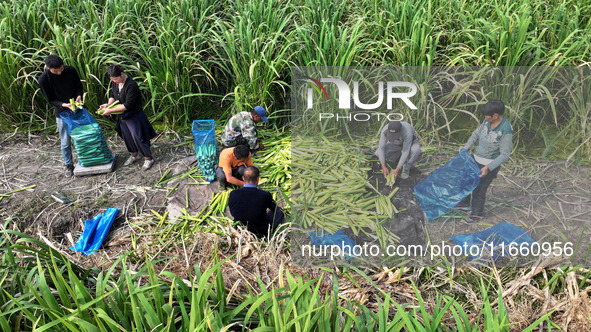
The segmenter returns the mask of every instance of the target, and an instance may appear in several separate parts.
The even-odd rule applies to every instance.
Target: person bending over
[[[258,184],[260,180],[259,171],[255,166],[249,166],[244,170],[243,179],[245,184],[243,188],[233,190],[230,194],[228,204],[231,214],[235,220],[243,223],[249,231],[259,237],[270,236],[273,232],[284,219],[284,214],[281,208],[277,206],[271,195],[268,191],[258,189]]]
[[[481,171],[479,184],[468,197],[457,206],[466,209],[470,206],[471,213],[467,222],[477,222],[481,220],[484,215],[484,208],[487,189],[497,176],[501,165],[509,159],[512,147],[512,138],[513,130],[511,125],[504,115],[505,106],[503,102],[499,100],[490,100],[482,107],[482,112],[485,117],[485,121],[474,131],[466,144],[460,148],[460,153],[462,149],[469,150],[477,141],[478,143],[474,151],[473,157]]]
[[[216,175],[221,189],[225,189],[228,183],[233,184],[240,187],[244,185],[242,178],[245,170],[247,166],[253,166],[253,163],[250,151],[247,145],[239,145],[238,146],[222,150],[219,157],[219,163],[216,169]]]

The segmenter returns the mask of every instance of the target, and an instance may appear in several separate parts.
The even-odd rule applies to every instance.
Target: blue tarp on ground
[[[509,247],[512,242],[514,247],[519,248],[519,245],[523,243],[528,243],[530,244],[535,242],[531,236],[524,230],[517,226],[505,221],[501,222],[501,223],[480,232],[472,234],[459,234],[451,237],[450,239],[457,245],[469,247],[475,245],[480,247],[484,247],[482,258],[490,258],[492,253],[494,259],[495,260],[504,257],[510,257]],[[477,256],[471,256],[470,261],[479,257]],[[491,246],[493,248],[493,252],[490,251]]]
[[[85,256],[96,251],[100,248],[103,242],[108,234],[113,222],[119,211],[119,209],[113,208],[108,208],[104,214],[101,214],[92,219],[86,220],[84,230],[78,241],[71,249],[78,252],[82,252]]]
[[[450,211],[476,188],[480,180],[478,176],[481,172],[473,158],[464,148],[461,153],[444,165],[440,167],[419,183],[414,188],[415,196],[426,216],[428,221],[432,220]]]
[[[345,246],[348,246],[349,248],[353,248],[356,246],[356,242],[344,233],[342,229],[333,234],[322,232],[318,235],[315,234],[315,232],[308,232],[312,245],[319,247],[324,246],[338,246],[341,248],[341,252],[345,252]],[[347,260],[354,258],[345,254]]]

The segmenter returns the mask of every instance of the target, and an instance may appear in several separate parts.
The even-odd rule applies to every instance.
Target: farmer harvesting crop
[[[141,152],[144,157],[144,163],[142,169],[147,170],[151,168],[154,162],[150,148],[150,140],[157,135],[144,112],[142,106],[142,100],[138,84],[124,72],[122,67],[118,65],[113,65],[108,68],[107,73],[113,83],[112,84],[108,102],[99,106],[99,114],[102,110],[102,115],[117,114],[116,125],[115,129],[122,138],[130,155],[123,166],[128,166],[141,159],[137,152]]]
[[[247,145],[238,145],[238,146],[222,150],[219,157],[219,164],[216,169],[216,176],[218,179],[220,187],[224,189],[227,185],[229,183],[239,186],[244,186],[242,179],[246,166],[253,166],[250,150]]]
[[[403,179],[407,179],[411,168],[417,161],[421,153],[419,141],[412,126],[408,123],[403,121],[391,121],[388,125],[384,127],[381,133],[378,148],[375,153],[378,157],[385,178],[387,178],[389,174],[393,173],[394,177],[398,177],[402,168],[402,174],[399,176]],[[390,172],[387,163],[394,167],[394,171]]]
[[[248,145],[251,150],[260,150],[264,149],[264,145],[257,136],[256,123],[262,122],[267,123],[266,111],[262,106],[257,106],[250,112],[242,112],[230,118],[222,134],[222,142],[225,147],[231,147],[239,145]]]
[[[241,221],[247,228],[251,232],[260,237],[267,235],[269,228],[273,231],[284,220],[284,214],[281,208],[277,206],[270,193],[267,191],[262,190],[257,187],[260,180],[259,171],[255,166],[249,166],[244,171],[243,179],[244,179],[244,187],[233,191],[230,194],[228,204],[230,211],[236,221]]]
[[[474,151],[473,157],[481,171],[479,184],[467,198],[458,205],[458,207],[467,209],[471,205],[471,214],[467,222],[478,222],[483,216],[485,202],[486,192],[494,178],[496,178],[500,168],[500,165],[508,160],[511,152],[513,130],[511,125],[504,115],[505,106],[503,102],[499,100],[490,100],[482,107],[482,112],[486,120],[474,131],[466,144],[459,149],[469,150],[477,141],[478,143]]]
[[[71,138],[66,125],[59,115],[63,112],[70,112],[71,105],[70,100],[75,98],[76,102],[82,102],[83,90],[82,84],[75,68],[68,66],[64,66],[63,60],[58,55],[50,55],[45,58],[45,70],[38,80],[40,88],[45,97],[54,108],[54,112],[61,142],[61,150],[66,169],[65,174],[66,177],[72,177],[74,168],[72,157]]]

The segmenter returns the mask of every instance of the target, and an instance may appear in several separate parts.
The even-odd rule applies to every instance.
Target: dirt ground
[[[151,170],[141,171],[141,162],[128,167],[122,166],[128,155],[120,138],[114,135],[108,136],[108,144],[116,156],[114,173],[65,178],[57,135],[5,134],[0,139],[0,193],[6,193],[23,188],[35,187],[11,194],[0,201],[0,216],[18,224],[18,228],[32,234],[40,234],[61,245],[68,245],[67,233],[71,233],[75,239],[83,230],[83,222],[112,207],[121,209],[109,238],[117,238],[117,231],[124,231],[130,219],[154,212],[162,214],[169,208],[171,217],[181,214],[181,209],[187,205],[190,215],[198,212],[217,189],[216,183],[188,192],[181,190],[171,195],[172,182],[157,186],[165,172],[180,173],[196,166],[191,138],[163,134],[154,140],[152,149],[156,162]],[[455,211],[428,223],[414,197],[412,188],[434,170],[454,156],[452,154],[423,154],[417,167],[412,169],[410,179],[398,179],[395,185],[401,188],[392,200],[399,209],[407,209],[395,217],[390,226],[391,230],[409,243],[430,239],[432,243],[449,240],[452,235],[478,232],[505,220],[526,230],[536,241],[549,243],[570,242],[577,244],[579,256],[575,263],[588,263],[588,257],[582,257],[589,249],[591,210],[591,168],[584,166],[568,165],[563,163],[513,159],[504,165],[488,191],[484,220],[475,224],[467,224],[465,212]],[[377,162],[371,162],[370,183],[378,183],[378,189],[385,195],[392,189],[387,187]],[[62,204],[54,201],[51,196],[56,190],[73,199],[74,203]],[[186,205],[185,196],[189,196],[190,204]]]
[[[478,223],[466,223],[469,211],[454,210],[428,223],[413,193],[413,187],[424,179],[432,172],[456,155],[442,153],[422,154],[417,167],[412,168],[409,179],[397,179],[394,188],[399,186],[399,191],[394,195],[393,202],[399,210],[407,209],[395,216],[389,228],[401,238],[401,244],[439,244],[443,242],[453,244],[449,237],[459,234],[469,234],[479,232],[505,221],[517,226],[526,231],[535,241],[564,247],[564,243],[571,242],[575,253],[570,263],[590,265],[589,251],[591,246],[591,168],[586,166],[566,165],[562,162],[549,162],[513,159],[504,165],[488,191],[485,208],[485,217]],[[386,196],[393,189],[387,187],[378,162],[372,160],[372,169],[369,174],[370,183],[378,182],[379,191]],[[526,258],[500,260],[496,264],[516,266],[532,266],[539,263],[536,259],[546,257],[530,255]],[[571,258],[563,255],[549,261],[545,259],[545,264],[563,262]]]
[[[153,211],[163,213],[167,204],[167,194],[170,190],[165,187],[157,188],[156,184],[165,172],[176,164],[183,163],[183,158],[194,156],[193,144],[178,145],[188,141],[182,138],[161,135],[152,141],[152,152],[156,162],[150,170],[146,171],[141,170],[142,163],[138,162],[128,167],[123,166],[128,154],[120,137],[110,136],[107,140],[111,151],[116,154],[114,171],[110,173],[84,176],[64,177],[64,168],[60,150],[59,138],[55,135],[42,136],[20,134],[13,136],[5,135],[0,141],[0,193],[5,193],[34,185],[34,188],[11,194],[0,202],[0,215],[4,220],[11,218],[25,233],[40,234],[57,243],[67,245],[65,234],[72,233],[75,241],[82,231],[84,221],[104,212],[109,207],[121,209],[114,223],[110,237],[116,237],[117,230],[125,227],[130,218]],[[57,203],[51,196],[56,190],[74,201],[67,204]]]
[[[127,167],[122,166],[127,156],[122,140],[113,135],[106,138],[111,149],[117,155],[114,172],[99,175],[65,178],[57,135],[7,134],[0,135],[0,195],[24,188],[33,187],[0,197],[0,218],[7,222],[7,228],[18,229],[42,238],[77,264],[86,267],[109,265],[135,245],[139,248],[136,269],[140,267],[143,255],[151,258],[172,257],[165,262],[158,263],[158,270],[169,270],[185,278],[196,263],[204,270],[212,260],[212,253],[217,252],[219,258],[230,258],[224,265],[224,280],[228,289],[235,287],[237,294],[245,292],[260,278],[266,283],[273,283],[283,265],[288,266],[292,272],[314,278],[322,276],[325,271],[317,267],[303,269],[292,264],[289,254],[285,252],[286,231],[269,243],[262,243],[240,228],[229,227],[226,237],[205,233],[196,235],[191,243],[170,245],[163,253],[155,245],[157,238],[142,235],[137,226],[154,227],[155,215],[182,213],[188,195],[191,215],[218,189],[216,184],[195,186],[199,190],[188,192],[178,188],[173,195],[174,180],[158,187],[159,181],[167,171],[181,173],[195,166],[192,138],[162,134],[153,141],[153,154],[156,162],[150,171],[142,171],[140,163]],[[477,232],[503,221],[508,221],[526,230],[535,240],[549,242],[566,240],[580,243],[581,253],[588,253],[591,212],[591,168],[583,166],[566,166],[562,163],[512,159],[501,171],[489,190],[486,207],[486,219],[476,224],[466,224],[464,214],[452,213],[427,223],[412,194],[412,187],[453,156],[442,153],[424,154],[408,180],[398,180],[399,191],[393,198],[396,207],[408,209],[393,219],[391,228],[404,239],[415,238],[449,241],[449,237],[456,234]],[[562,306],[556,316],[563,327],[568,325],[589,290],[578,290],[576,281],[571,282],[574,291],[552,296],[530,285],[533,276],[545,274],[545,269],[522,270],[522,276],[504,285],[511,315],[524,324],[546,313],[548,309]],[[344,276],[339,278],[339,294],[345,298],[373,307],[377,306],[375,285],[394,296],[399,303],[416,303],[416,296],[410,283],[402,281],[419,277],[422,269],[415,270],[414,276],[408,267],[395,267],[387,270],[375,269],[364,270],[373,280],[350,280]],[[75,254],[68,249],[83,231],[84,221],[104,212],[110,206],[121,210],[99,254],[87,256]],[[450,274],[444,270],[433,270],[435,282],[453,287],[448,291],[464,293],[476,306],[480,300],[461,280],[449,283]],[[521,302],[511,302],[519,298],[532,299],[541,306],[535,313],[521,313]],[[385,186],[376,163],[372,168],[370,181],[377,180],[381,193],[391,190]],[[58,190],[75,201],[67,204],[55,203],[50,194]],[[322,280],[322,289],[332,289],[330,277]],[[589,266],[588,257],[581,257],[579,263]],[[587,318],[581,316],[580,322],[587,322]],[[455,278],[462,279],[461,272]]]

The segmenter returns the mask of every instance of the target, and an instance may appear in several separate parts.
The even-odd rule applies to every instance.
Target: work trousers
[[[497,177],[500,167],[497,167],[494,171],[489,171],[487,175],[481,178],[479,183],[477,187],[473,190],[471,194],[466,197],[461,203],[466,206],[471,206],[471,215],[483,217],[484,213],[484,209],[487,190],[494,179]],[[478,168],[482,169],[485,165],[477,163]]]

